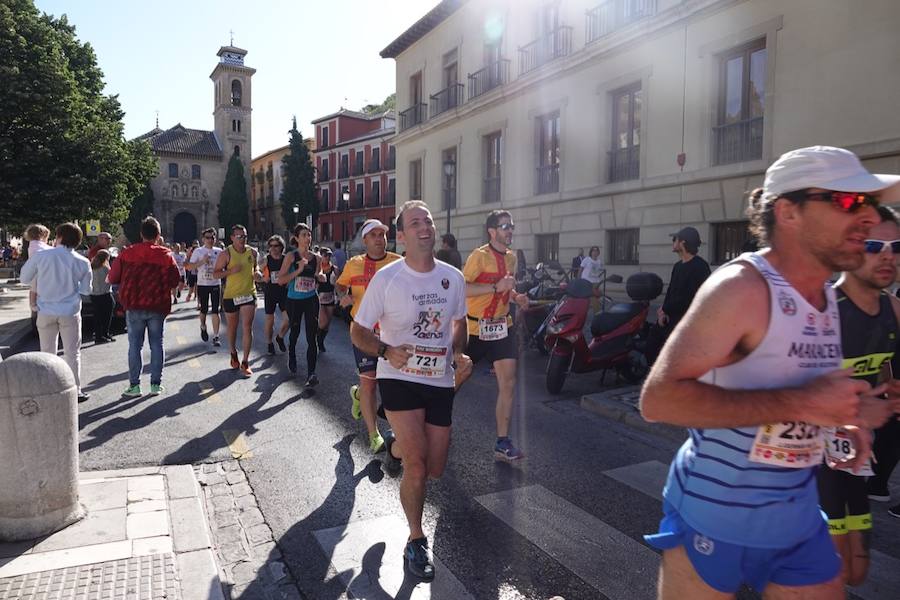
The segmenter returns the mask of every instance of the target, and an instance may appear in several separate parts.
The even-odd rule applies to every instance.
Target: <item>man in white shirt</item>
[[[420,201],[409,201],[402,206],[396,220],[398,241],[406,247],[406,257],[383,267],[373,275],[351,327],[351,340],[362,353],[379,357],[376,375],[386,416],[394,432],[386,436],[384,466],[389,475],[396,476],[402,459],[404,472],[400,490],[401,501],[411,531],[404,553],[405,566],[414,576],[427,581],[434,578],[434,568],[427,540],[422,529],[422,517],[427,479],[441,477],[448,456],[456,365],[462,370],[471,369],[471,360],[463,353],[467,339],[465,281],[460,270],[434,259],[435,227],[427,205]],[[373,332],[377,323],[381,337]]]
[[[217,259],[222,250],[214,245],[216,241],[216,230],[211,227],[202,231],[203,245],[193,251],[189,262],[185,262],[185,269],[197,272],[197,295],[200,312],[199,316],[201,333],[201,338],[205,343],[210,339],[207,330],[206,316],[211,311],[213,330],[213,346],[220,346],[219,334],[220,324],[220,315],[221,283],[219,279],[213,277],[214,268]]]
[[[79,403],[88,400],[90,396],[82,391],[80,375],[81,317],[81,294],[89,295],[91,290],[91,268],[88,260],[75,251],[82,241],[82,231],[76,224],[64,223],[56,228],[56,247],[33,255],[23,266],[20,275],[21,282],[25,284],[36,283],[38,316],[37,321],[41,351],[56,354],[58,350],[58,341],[61,336],[64,348],[64,359],[73,371],[77,388]]]

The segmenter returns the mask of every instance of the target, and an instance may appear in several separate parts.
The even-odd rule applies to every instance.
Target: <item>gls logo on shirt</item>
[[[419,312],[419,316],[413,327],[413,331],[415,336],[421,339],[441,339],[444,333],[439,330],[443,321],[443,311],[430,309],[428,310]]]

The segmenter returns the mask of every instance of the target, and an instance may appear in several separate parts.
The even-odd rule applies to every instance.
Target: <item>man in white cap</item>
[[[356,256],[348,260],[335,284],[335,288],[342,307],[352,306],[350,314],[355,317],[366,290],[372,278],[379,269],[401,258],[400,255],[386,251],[388,227],[377,219],[367,219],[361,228],[361,237],[366,250],[365,254]],[[384,440],[377,427],[376,414],[376,378],[377,357],[365,354],[354,345],[353,349],[359,374],[359,384],[351,386],[350,391],[352,402],[351,412],[354,419],[364,418],[368,430],[370,450],[373,454],[381,451],[384,447]]]
[[[833,290],[825,284],[833,272],[855,269],[862,264],[869,229],[879,221],[877,194],[900,181],[900,177],[870,174],[850,151],[822,146],[793,150],[781,156],[767,171],[763,189],[754,192],[750,213],[752,230],[770,247],[726,264],[708,279],[662,351],[645,384],[640,407],[645,418],[688,427],[690,435],[673,460],[664,492],[664,515],[657,534],[644,538],[663,552],[659,589],[660,599],[731,598],[744,583],[770,599],[844,599],[840,561],[818,505],[815,473],[823,458],[823,427],[846,426],[858,451],[844,466],[860,468],[871,453],[868,428],[880,426],[900,404],[900,386],[896,381],[874,388],[864,381],[851,379],[852,369],[840,370],[842,360],[839,314]],[[889,403],[875,397],[888,392]]]

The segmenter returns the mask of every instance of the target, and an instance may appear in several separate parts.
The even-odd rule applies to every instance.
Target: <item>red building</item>
[[[394,238],[394,222],[396,198],[395,169],[395,148],[390,142],[395,133],[395,117],[393,111],[372,115],[342,109],[338,112],[313,121],[316,139],[315,164],[318,176],[317,191],[321,203],[318,223],[317,240],[327,243],[337,241],[346,242],[352,240],[366,219],[375,217],[390,226],[389,240]]]

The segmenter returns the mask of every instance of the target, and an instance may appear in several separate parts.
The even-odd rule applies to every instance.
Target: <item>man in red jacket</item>
[[[172,291],[180,281],[178,268],[170,250],[160,244],[160,224],[154,217],[148,217],[141,222],[142,242],[128,247],[120,252],[107,278],[110,284],[119,284],[119,300],[126,312],[129,346],[129,386],[122,395],[126,397],[139,397],[143,395],[140,385],[140,375],[143,367],[141,354],[146,330],[151,352],[150,396],[155,396],[164,392],[161,381],[164,360],[163,339],[163,327],[165,318],[171,310]]]

